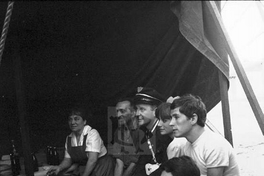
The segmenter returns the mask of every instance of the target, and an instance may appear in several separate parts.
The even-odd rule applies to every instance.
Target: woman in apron
[[[100,136],[97,130],[86,124],[87,120],[90,116],[87,114],[85,114],[85,110],[80,108],[73,108],[70,113],[68,120],[69,126],[72,132],[66,139],[65,148],[65,155],[63,160],[59,166],[55,166],[51,167],[47,173],[47,175],[59,175],[76,176],[74,175],[83,176],[113,176],[114,172],[115,164],[114,158],[107,154],[107,150],[103,143],[103,141]]]

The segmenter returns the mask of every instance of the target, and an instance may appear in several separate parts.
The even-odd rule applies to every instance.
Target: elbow
[[[98,158],[89,158],[88,162],[92,165],[96,165],[96,164],[98,160]]]

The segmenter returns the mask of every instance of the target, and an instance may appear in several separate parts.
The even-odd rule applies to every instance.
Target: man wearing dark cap
[[[140,146],[141,152],[139,152],[140,156],[135,168],[133,176],[145,176],[147,170],[146,165],[153,164],[161,163],[167,160],[166,149],[171,140],[170,136],[161,136],[160,131],[158,125],[159,120],[155,116],[155,110],[160,104],[166,100],[162,95],[155,90],[151,88],[144,87],[139,89],[138,92],[135,96],[135,104],[137,109],[136,111],[136,115],[138,119],[139,126],[143,133],[142,137],[140,139]]]

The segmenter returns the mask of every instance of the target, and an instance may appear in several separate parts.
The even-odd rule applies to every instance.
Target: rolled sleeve
[[[92,130],[88,133],[88,135],[86,141],[86,150],[84,151],[89,152],[95,152],[100,153],[101,151],[102,142],[103,142],[98,132],[96,132],[98,131],[94,129]]]

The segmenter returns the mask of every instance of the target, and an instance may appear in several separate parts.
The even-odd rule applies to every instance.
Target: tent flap
[[[227,78],[228,74],[228,65],[210,39],[207,29],[212,30],[206,26],[211,23],[205,21],[204,12],[198,15],[200,19],[196,21],[195,27],[204,32],[198,32],[191,28],[186,27],[183,16],[178,17],[171,10],[171,2],[163,1],[109,1],[67,2],[57,1],[51,2],[47,1],[19,2],[15,3],[6,43],[6,47],[0,69],[1,119],[1,130],[8,131],[9,136],[14,136],[19,129],[11,122],[17,118],[16,99],[13,76],[13,66],[10,58],[12,47],[9,37],[13,35],[18,40],[20,57],[22,62],[23,81],[26,96],[27,116],[34,145],[41,145],[50,142],[60,145],[65,141],[60,137],[67,134],[67,109],[73,104],[82,103],[93,112],[94,118],[91,122],[92,126],[97,129],[106,142],[107,114],[107,106],[114,106],[118,98],[122,96],[132,96],[139,86],[145,86],[152,87],[167,97],[192,93],[200,96],[204,101],[209,111],[220,101],[218,78],[218,70],[222,71]],[[180,14],[185,14],[182,9],[188,9],[188,2],[180,1]],[[0,2],[0,9],[5,12],[6,3]],[[54,141],[48,141],[40,136],[49,136]],[[203,5],[196,2],[192,2],[200,8],[204,9]],[[194,34],[188,32],[187,29],[192,29]],[[58,130],[57,124],[62,125]],[[203,21],[202,25],[196,23]],[[2,19],[5,14],[0,14]],[[54,130],[58,136],[54,136]],[[55,140],[59,138],[63,140]]]

